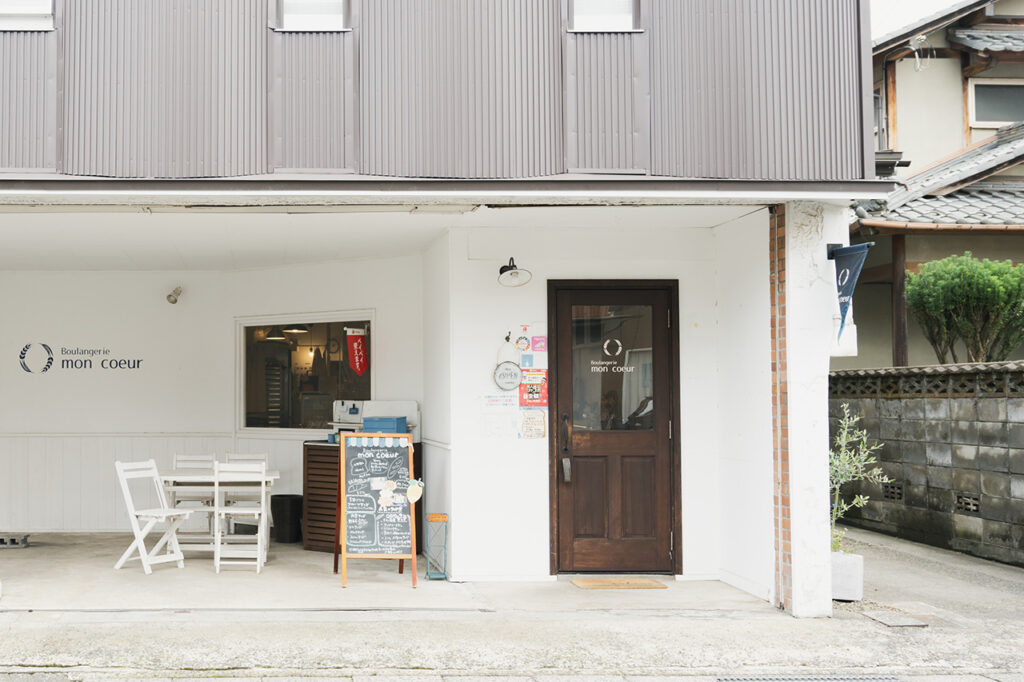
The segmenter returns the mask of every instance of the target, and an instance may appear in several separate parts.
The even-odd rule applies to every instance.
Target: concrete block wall
[[[883,446],[876,457],[892,483],[852,485],[847,494],[862,493],[871,498],[866,507],[848,512],[847,521],[853,525],[1024,567],[1024,363],[1014,362],[979,365],[833,372],[830,381],[830,417],[833,433],[845,402],[861,420],[861,426]]]

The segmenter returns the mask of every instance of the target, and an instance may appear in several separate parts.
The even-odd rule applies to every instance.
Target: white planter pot
[[[833,600],[850,601],[859,601],[863,599],[863,555],[840,552],[832,552],[831,557],[832,581],[832,596]]]

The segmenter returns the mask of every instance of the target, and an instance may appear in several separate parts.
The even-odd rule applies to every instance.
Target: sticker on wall
[[[542,439],[546,437],[547,409],[539,408],[520,409],[519,439]]]
[[[548,407],[548,391],[547,370],[534,370],[532,369],[523,371],[523,381],[519,387],[519,403],[520,407]]]
[[[531,368],[534,366],[534,357],[532,353],[528,353],[521,355],[519,366],[524,369]]]
[[[536,352],[547,352],[547,336],[533,336],[531,340],[531,345],[532,349]]]
[[[517,338],[515,342],[515,346],[519,349],[520,352],[524,352],[530,350],[530,340],[524,335]]]

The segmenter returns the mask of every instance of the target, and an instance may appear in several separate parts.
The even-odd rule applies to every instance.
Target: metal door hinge
[[[673,431],[672,420],[669,420],[668,425],[668,439],[672,441],[673,435]]]
[[[671,310],[667,310],[667,328],[671,329]]]
[[[670,531],[670,558],[674,558],[674,531]]]

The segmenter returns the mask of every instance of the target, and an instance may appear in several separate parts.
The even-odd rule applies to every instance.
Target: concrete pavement
[[[730,676],[871,676],[899,680],[1024,682],[1024,570],[853,529],[847,536],[866,557],[866,601],[837,605],[832,619],[798,620],[721,583],[679,583],[666,579],[669,590],[584,592],[563,579],[544,583],[427,585],[414,601],[395,602],[387,595],[374,607],[373,592],[391,594],[384,588],[345,594],[351,604],[332,603],[324,607],[273,605],[271,569],[254,581],[240,574],[218,584],[252,590],[246,605],[220,603],[207,584],[191,596],[186,585],[166,585],[179,579],[176,568],[140,583],[105,566],[94,582],[106,582],[108,574],[132,587],[120,600],[153,601],[148,607],[97,610],[104,591],[80,578],[76,589],[73,566],[61,579],[42,580],[50,591],[35,597],[5,581],[5,594],[0,603],[0,677],[31,674],[34,682],[45,679],[127,679],[236,677],[246,679],[290,678],[441,680],[505,679],[510,680],[714,680]],[[297,604],[309,595],[316,571],[295,574]],[[889,613],[918,623],[920,627],[889,627],[877,619]],[[365,580],[399,581],[397,574],[379,572]],[[155,604],[181,589],[179,604]],[[8,558],[0,557],[0,572],[9,577]],[[28,609],[33,598],[51,610]],[[88,592],[100,601],[92,601],[74,592]]]

